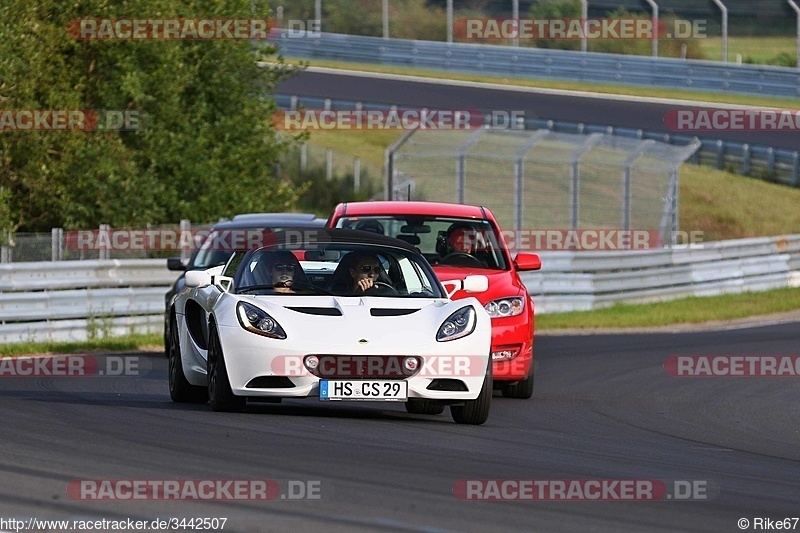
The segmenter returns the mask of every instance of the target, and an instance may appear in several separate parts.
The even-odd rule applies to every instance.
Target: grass
[[[786,53],[796,56],[797,46],[796,37],[785,36],[777,37],[728,37],[728,58],[730,62],[736,62],[738,53],[742,55],[743,60],[749,58],[758,64],[765,64],[779,54]],[[705,39],[698,39],[697,41],[704,55],[710,60],[722,61],[722,37],[710,37]]]
[[[80,342],[30,342],[0,345],[0,356],[12,356],[34,354],[44,355],[49,354],[63,354],[92,352],[127,351],[151,351],[163,349],[163,335],[159,334],[146,335],[141,334],[112,338],[106,338]]]
[[[621,85],[520,78],[504,78],[499,76],[479,75],[465,73],[437,71],[413,68],[314,59],[309,65],[314,66],[368,72],[374,72],[453,80],[491,83],[512,86],[591,92],[595,93],[671,99],[680,99],[692,101],[793,109],[798,107],[797,99],[714,93],[640,86]],[[287,59],[287,63],[298,64],[301,60]]]
[[[557,313],[536,315],[536,330],[550,330],[568,328],[639,328],[734,319],[796,310],[800,308],[800,288],[793,288],[751,293],[705,297],[694,297],[653,304],[620,304],[604,309],[582,312]]]

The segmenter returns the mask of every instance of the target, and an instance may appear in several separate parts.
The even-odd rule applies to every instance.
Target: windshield
[[[279,247],[263,248],[248,254],[238,252],[225,271],[229,276],[235,264],[236,271],[234,283],[235,292],[243,294],[270,294],[356,296],[445,298],[430,266],[416,253],[399,248],[384,246],[337,243],[329,243],[322,246],[316,244],[310,249],[283,249]]]
[[[447,217],[399,215],[395,216],[374,216],[342,217],[336,222],[336,227],[369,231],[397,238],[415,246],[432,265],[506,270],[508,266],[497,235],[489,221]]]

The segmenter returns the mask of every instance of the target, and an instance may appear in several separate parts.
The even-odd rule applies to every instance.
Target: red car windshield
[[[432,265],[506,270],[508,266],[500,245],[501,241],[488,220],[467,219],[447,217],[397,215],[393,216],[345,216],[336,221],[336,227],[368,231],[401,239],[416,247]]]

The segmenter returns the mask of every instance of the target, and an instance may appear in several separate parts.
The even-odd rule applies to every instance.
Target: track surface
[[[279,84],[275,92],[299,96],[394,104],[400,106],[437,109],[448,109],[524,111],[526,117],[589,123],[627,128],[669,132],[664,123],[664,115],[671,109],[702,109],[702,105],[682,105],[601,98],[589,98],[570,95],[539,94],[510,88],[505,90],[414,81],[385,79],[320,72],[302,72]],[[744,132],[738,131],[702,132],[679,132],[685,134],[796,150],[800,144],[800,131],[789,131]]]
[[[141,376],[74,378],[0,378],[1,455],[0,517],[83,518],[228,517],[226,531],[484,531],[488,530],[645,532],[650,531],[738,531],[738,518],[800,516],[800,389],[797,378],[677,378],[666,375],[661,365],[669,355],[795,355],[800,342],[797,324],[708,333],[537,338],[538,375],[535,395],[532,401],[511,400],[495,396],[489,421],[482,427],[456,426],[448,416],[411,416],[398,404],[324,404],[312,399],[285,402],[281,405],[251,404],[244,414],[212,413],[208,407],[171,404],[167,392],[165,359],[153,354],[140,359]],[[451,491],[456,480],[478,478],[706,480],[720,491],[712,500],[688,502],[480,502],[456,500]],[[227,502],[85,501],[69,498],[65,488],[74,479],[210,479],[322,480],[323,499],[316,501]]]

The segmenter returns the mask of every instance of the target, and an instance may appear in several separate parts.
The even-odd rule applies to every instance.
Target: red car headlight
[[[507,298],[500,298],[489,302],[484,306],[491,318],[506,317],[516,316],[522,313],[525,307],[525,298],[519,297],[509,297]]]

